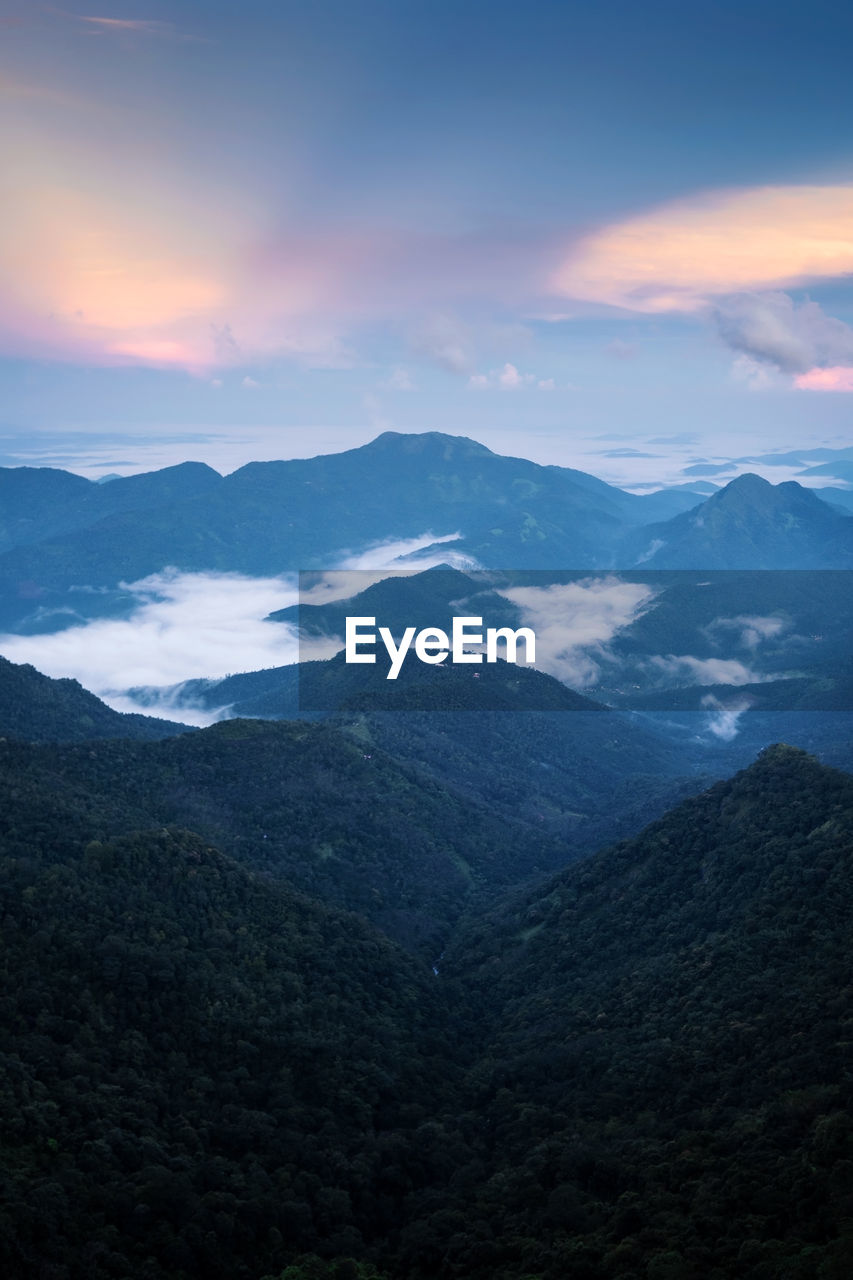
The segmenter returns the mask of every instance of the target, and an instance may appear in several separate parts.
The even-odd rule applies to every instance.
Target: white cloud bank
[[[116,710],[141,712],[196,725],[209,724],[222,717],[225,709],[210,711],[180,706],[168,690],[183,681],[288,665],[299,660],[299,642],[293,626],[265,621],[268,614],[298,602],[297,575],[253,579],[239,574],[187,573],[167,569],[125,586],[137,598],[137,606],[127,619],[102,619],[51,634],[30,635],[0,634],[0,653],[14,663],[29,663],[51,678],[71,677]],[[400,556],[415,556],[410,563],[412,574],[450,558],[441,545],[455,541],[460,534],[434,535],[429,531],[414,538],[393,540],[341,557],[342,567],[354,571],[351,575],[331,574],[334,591],[317,588],[317,601],[342,598],[386,576]],[[128,696],[128,689],[163,689],[163,696],[143,706]],[[344,644],[316,644],[309,656],[327,658]],[[437,549],[418,559],[418,553],[435,545]]]
[[[506,362],[501,369],[492,369],[488,374],[471,374],[467,384],[469,389],[481,391],[486,390],[512,391],[534,387],[541,391],[552,391],[556,389],[554,378],[540,379],[529,373],[521,373],[516,366]]]
[[[220,677],[230,673],[279,666],[296,660],[297,642],[293,628],[262,621],[268,613],[296,601],[296,577],[248,578],[235,574],[187,574],[166,570],[129,585],[139,604],[129,619],[99,620],[53,634],[28,636],[0,635],[0,653],[15,663],[30,663],[49,677],[72,677],[117,710],[143,710],[188,722],[189,714],[184,708],[168,714],[168,707],[144,708],[129,703],[124,691],[137,686],[168,686],[199,676]],[[218,717],[214,714],[201,718],[207,723]]]

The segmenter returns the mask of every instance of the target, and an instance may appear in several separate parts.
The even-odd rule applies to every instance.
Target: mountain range
[[[135,602],[125,585],[172,566],[185,572],[214,571],[266,576],[338,564],[369,546],[457,535],[447,548],[467,561],[498,568],[627,568],[640,562],[662,567],[831,568],[853,565],[853,519],[793,482],[774,487],[756,477],[743,476],[708,498],[682,487],[641,495],[626,492],[579,471],[500,456],[473,441],[433,432],[409,436],[386,432],[367,446],[314,459],[248,464],[224,478],[202,464],[190,463],[101,485],[48,469],[17,468],[0,471],[3,516],[0,532],[0,625],[13,630],[55,630],[94,617],[127,615]]]
[[[467,439],[386,434],[361,450],[302,462],[253,464],[225,478],[196,463],[99,485],[59,471],[0,471],[0,624],[31,633],[132,613],[139,598],[126,584],[167,567],[264,575],[334,567],[376,545],[435,541],[432,549],[490,569],[448,567],[354,583],[349,598],[276,609],[262,628],[300,628],[307,648],[356,608],[400,626],[440,624],[473,599],[492,622],[518,624],[531,599],[502,589],[596,582],[651,591],[613,630],[589,632],[599,677],[580,691],[540,669],[405,666],[398,681],[334,658],[185,682],[168,691],[172,705],[227,709],[227,718],[205,730],[111,710],[78,684],[0,659],[0,1269],[13,1280],[578,1280],[845,1280],[853,1272],[850,922],[853,909],[853,778],[826,761],[853,768],[852,715],[839,709],[850,695],[851,519],[796,482],[773,486],[749,474],[708,495],[680,490],[638,498],[582,473],[500,457]],[[732,712],[716,738],[693,708],[733,687],[783,710]]]
[[[236,785],[254,751],[291,758],[294,780],[311,758],[310,744],[323,739],[319,725],[309,726],[299,711],[296,681],[317,677],[327,707],[306,719],[325,721],[334,741],[347,746],[331,773],[346,761],[364,759],[367,779],[395,764],[413,780],[396,788],[409,797],[414,782],[445,798],[446,812],[460,806],[471,818],[458,824],[460,832],[483,816],[490,823],[494,818],[551,849],[541,866],[589,850],[642,824],[684,794],[692,793],[714,774],[704,770],[701,753],[691,759],[665,735],[623,716],[604,714],[596,703],[576,695],[549,676],[498,664],[485,710],[478,682],[448,672],[450,684],[429,681],[430,668],[417,667],[401,689],[424,692],[418,699],[403,695],[401,707],[378,709],[343,663],[309,664],[308,674],[293,667],[233,677],[224,684],[251,696],[234,708],[245,717],[299,722],[292,725],[258,726],[255,739],[247,721],[231,720],[200,736],[212,762],[196,782],[195,747],[181,723],[113,712],[73,681],[48,679],[31,669],[2,661],[0,665],[0,734],[34,743],[173,737],[174,770],[182,779],[178,809],[147,809],[161,821],[193,822],[198,812],[220,812],[222,797],[241,794],[221,811],[241,805],[257,789],[252,774]],[[111,748],[106,757],[122,761],[110,786],[122,795],[126,770],[136,796],[143,778],[161,757],[123,745],[130,754],[120,757]],[[516,686],[519,675],[540,684],[539,710],[518,706]],[[466,864],[460,891],[463,898],[483,878]],[[266,831],[261,848],[273,858],[279,838]],[[243,745],[235,778],[230,734]],[[263,785],[257,790],[262,815],[273,800]],[[193,687],[185,694],[196,706],[203,701],[204,691]],[[219,698],[223,696],[215,682],[198,682]],[[569,842],[571,854],[557,853],[555,841]],[[430,884],[422,885],[422,905],[430,903]],[[340,874],[339,861],[333,860],[323,873]],[[153,789],[149,806],[166,800]],[[509,838],[502,832],[492,838],[503,847]],[[252,830],[263,826],[262,816],[251,818]],[[492,870],[486,880],[498,882],[503,874]],[[217,825],[212,832],[220,843],[225,838]],[[92,747],[93,759],[106,748]]]
[[[511,1248],[517,1265],[539,1275],[694,1277],[843,1276],[853,1260],[853,1234],[832,1224],[847,1214],[853,1181],[849,1048],[852,1025],[846,937],[853,890],[853,778],[824,769],[800,750],[776,745],[747,770],[683,805],[636,837],[501,905],[460,934],[447,958],[459,987],[480,996],[488,1050],[469,1075],[469,1102],[489,1135],[488,1185],[501,1191],[465,1208],[470,1226],[458,1245],[461,1274],[484,1274],[470,1239],[488,1240],[485,1224],[499,1197],[501,1222],[514,1225]]]

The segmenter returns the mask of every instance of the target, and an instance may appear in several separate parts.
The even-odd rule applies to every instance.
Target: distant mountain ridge
[[[114,478],[107,484],[91,481],[69,472],[47,468],[0,468],[0,552],[15,546],[34,544],[64,533],[74,532],[117,514],[180,502],[212,491],[223,478],[204,463],[186,462],[152,472]]]
[[[624,568],[643,563],[659,567],[846,567],[853,563],[853,520],[792,481],[777,487],[745,475],[707,498],[681,488],[640,495],[625,492],[583,472],[498,455],[472,440],[433,432],[407,436],[388,431],[367,445],[338,454],[281,462],[251,463],[225,477],[197,462],[99,485],[60,473],[27,468],[0,472],[0,495],[6,495],[0,535],[0,628],[53,630],[93,617],[127,613],[134,603],[122,585],[172,567],[185,572],[232,572],[266,577],[313,567],[334,567],[365,548],[426,537],[459,536],[443,548],[485,566],[504,568]]]
[[[622,491],[582,472],[499,456],[475,441],[434,432],[408,436],[386,432],[368,445],[337,454],[283,462],[250,463],[225,478],[197,463],[99,485],[62,473],[24,469],[0,471],[0,493],[8,493],[9,511],[32,511],[31,519],[7,518],[0,543],[0,626],[60,626],[128,607],[118,586],[172,566],[184,571],[238,572],[258,576],[336,564],[349,553],[389,541],[460,532],[459,551],[497,563],[594,563],[625,527],[667,517],[700,501],[700,495],[681,492],[637,496]],[[74,587],[97,588],[99,599],[68,593]],[[35,501],[41,487],[48,496]]]
[[[652,568],[729,569],[812,569],[853,567],[853,519],[834,510],[815,493],[791,480],[774,486],[759,476],[748,472],[736,478],[697,507],[660,524],[649,526],[627,537],[622,545],[627,560]]]

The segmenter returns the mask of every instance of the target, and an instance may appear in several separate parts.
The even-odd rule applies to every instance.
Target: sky
[[[194,457],[227,472],[250,459],[305,456],[356,446],[387,429],[468,434],[503,453],[578,466],[625,485],[680,480],[685,468],[745,454],[849,443],[853,385],[853,79],[853,10],[838,3],[675,3],[593,0],[292,0],[144,0],[58,5],[0,0],[0,465],[52,464],[90,475],[141,470]]]

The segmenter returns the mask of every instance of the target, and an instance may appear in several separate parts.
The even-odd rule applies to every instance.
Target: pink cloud
[[[853,272],[853,184],[762,187],[708,193],[668,204],[602,228],[572,247],[551,280],[553,289],[564,296],[649,313],[698,311],[715,297],[731,293],[779,288],[808,281],[841,276]]]
[[[853,367],[843,366],[838,366],[827,368],[813,368],[795,378],[793,383],[797,388],[807,390],[843,392],[853,393]]]
[[[542,274],[543,236],[445,231],[357,219],[306,221],[271,204],[267,193],[183,154],[180,135],[160,137],[165,121],[110,108],[95,89],[83,96],[0,73],[0,97],[14,97],[16,128],[0,136],[0,205],[4,224],[0,245],[0,353],[90,364],[141,364],[205,374],[287,360],[313,367],[350,367],[355,361],[348,336],[385,317],[414,331],[410,342],[419,354],[461,376],[499,364],[523,349],[531,334],[520,324],[463,323],[452,317],[484,299],[518,305]],[[151,38],[154,23],[138,18],[110,19],[52,9],[80,30],[126,31],[134,40]],[[503,366],[493,380],[507,390],[528,381],[513,366]],[[407,389],[400,374],[392,390]]]
[[[165,366],[174,365],[182,367],[192,367],[197,363],[196,354],[189,345],[176,341],[150,339],[115,343],[107,350],[118,356],[126,356],[143,363],[148,363]]]

